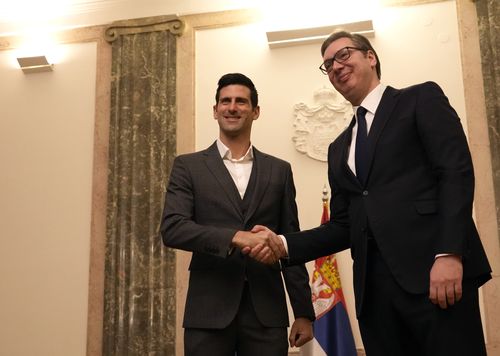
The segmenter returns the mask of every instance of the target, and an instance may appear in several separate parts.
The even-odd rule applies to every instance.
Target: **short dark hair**
[[[374,53],[377,61],[376,68],[377,75],[380,80],[381,76],[381,64],[378,56],[376,52],[369,41],[365,36],[358,34],[345,31],[336,31],[331,34],[323,43],[321,47],[321,55],[324,56],[325,50],[329,47],[331,43],[341,38],[350,38],[354,45],[363,50],[367,51],[369,50]]]
[[[254,84],[251,79],[244,75],[240,73],[229,73],[224,75],[219,79],[216,94],[215,96],[216,104],[218,103],[220,94],[220,90],[225,87],[231,85],[242,85],[246,87],[250,90],[250,97],[252,108],[258,107],[258,94]]]

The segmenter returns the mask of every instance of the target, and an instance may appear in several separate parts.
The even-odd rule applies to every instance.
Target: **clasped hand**
[[[233,238],[233,244],[237,247],[241,249],[242,253],[246,254],[258,261],[267,264],[273,264],[275,263],[287,255],[283,242],[275,233],[266,227],[261,225],[255,225],[251,231],[238,231]]]

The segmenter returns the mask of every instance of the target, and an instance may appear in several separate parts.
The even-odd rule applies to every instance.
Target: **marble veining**
[[[500,4],[498,0],[477,0],[475,3],[477,12],[481,55],[482,69],[484,81],[484,85],[487,119],[488,123],[494,185],[497,216],[497,221],[500,221],[500,135],[500,102],[499,98],[500,92]]]
[[[120,30],[127,28],[125,32],[110,30],[113,34],[112,42],[111,105],[108,176],[107,233],[105,260],[104,328],[103,333],[103,355],[175,355],[176,315],[175,251],[163,247],[158,231],[162,212],[165,187],[176,151],[176,35],[170,31],[170,27],[160,28],[147,24],[146,30],[134,22],[131,27],[120,23]]]

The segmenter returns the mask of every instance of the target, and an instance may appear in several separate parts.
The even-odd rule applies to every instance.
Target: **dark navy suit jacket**
[[[479,286],[489,279],[491,270],[472,218],[472,210],[474,190],[474,175],[472,162],[465,135],[457,115],[439,86],[431,81],[399,90],[387,86],[376,112],[368,137],[370,167],[366,184],[362,186],[348,166],[347,161],[354,118],[349,127],[329,146],[328,161],[328,175],[332,192],[331,207],[331,222],[321,227],[297,234],[286,234],[289,250],[290,262],[302,262],[349,248],[354,261],[353,274],[357,313],[361,314],[366,272],[367,235],[371,235],[375,240],[383,258],[398,283],[409,293],[428,293],[430,271],[436,255],[442,253],[456,254],[463,257],[464,279],[476,280]]]

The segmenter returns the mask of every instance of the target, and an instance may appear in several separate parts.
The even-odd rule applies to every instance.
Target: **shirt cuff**
[[[453,255],[461,257],[458,255],[457,255],[449,253],[443,253],[441,254],[437,254],[435,255],[435,259],[439,258],[440,257],[451,256]]]
[[[286,257],[290,256],[289,255],[288,246],[286,238],[285,239],[284,235],[278,235],[281,239],[283,243],[287,256]]]

